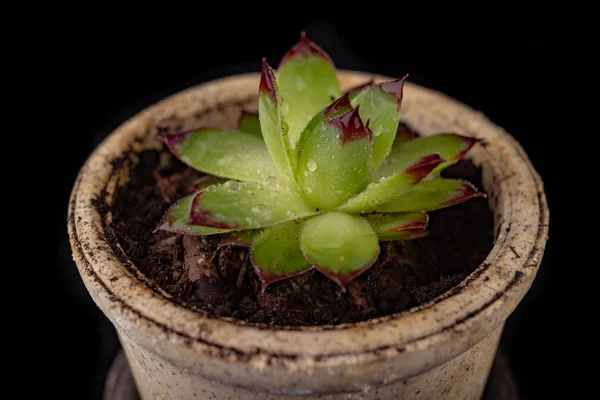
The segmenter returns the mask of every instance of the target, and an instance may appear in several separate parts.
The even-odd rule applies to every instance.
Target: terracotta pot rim
[[[542,182],[519,144],[507,133],[470,108],[444,95],[408,82],[406,88],[405,103],[413,92],[425,97],[432,97],[464,114],[479,127],[472,132],[478,136],[478,129],[490,131],[497,143],[487,137],[488,147],[477,150],[498,188],[499,207],[510,213],[499,226],[494,247],[484,262],[460,284],[432,301],[399,313],[358,323],[313,327],[275,327],[222,318],[207,317],[175,303],[164,295],[150,289],[121,262],[106,241],[99,211],[93,203],[111,182],[111,161],[119,156],[134,142],[143,143],[145,135],[144,125],[154,121],[156,113],[210,89],[217,91],[229,85],[247,85],[258,80],[258,74],[250,73],[220,79],[197,86],[171,96],[140,113],[115,130],[90,156],[81,170],[74,185],[69,206],[68,226],[75,259],[82,275],[89,277],[88,289],[107,300],[118,317],[108,316],[124,330],[139,330],[151,335],[164,335],[189,347],[205,353],[209,351],[245,359],[272,357],[294,360],[300,357],[319,363],[329,360],[359,356],[390,357],[405,352],[419,351],[456,338],[462,330],[473,332],[463,345],[464,349],[489,333],[491,329],[483,326],[492,319],[500,324],[514,309],[533,281],[547,240],[549,214]],[[368,81],[375,75],[352,71],[340,71],[341,79]],[[336,335],[352,335],[354,344],[336,346]],[[327,343],[320,348],[306,349],[306,341],[322,339]],[[511,233],[511,225],[528,221],[528,229]],[[526,210],[520,202],[524,197],[530,204]],[[149,307],[148,301],[155,302],[161,307]],[[501,164],[494,150],[504,158]],[[509,173],[501,176],[502,169],[508,169]],[[390,78],[375,76],[377,80]]]

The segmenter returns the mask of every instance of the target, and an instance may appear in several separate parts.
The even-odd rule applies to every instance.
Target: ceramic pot
[[[549,212],[541,180],[521,147],[512,137],[481,114],[440,93],[409,83],[405,87],[401,118],[423,135],[451,131],[485,140],[470,152],[473,162],[482,167],[483,183],[495,220],[495,244],[484,262],[460,284],[432,301],[400,313],[364,322],[334,326],[274,328],[230,319],[209,318],[176,304],[167,293],[153,290],[146,285],[144,276],[119,249],[113,249],[106,240],[105,227],[112,217],[99,209],[97,200],[101,198],[110,205],[117,187],[126,183],[137,152],[162,146],[156,134],[207,125],[234,129],[242,109],[256,112],[259,74],[244,74],[206,83],[174,95],[146,109],[115,130],[93,153],[82,168],[74,185],[69,207],[69,233],[74,257],[84,282],[93,299],[115,326],[142,399],[296,399],[300,396],[309,399],[477,399],[482,394],[506,319],[517,306],[530,287],[540,264],[548,234]],[[372,80],[390,79],[357,72],[339,71],[342,89]]]

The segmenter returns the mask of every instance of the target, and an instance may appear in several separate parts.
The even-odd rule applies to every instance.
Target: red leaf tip
[[[197,225],[217,228],[228,229],[235,229],[239,227],[233,226],[221,221],[215,221],[211,216],[211,212],[208,210],[202,209],[200,205],[200,199],[204,192],[205,191],[199,191],[194,197],[192,201],[190,215],[188,219],[188,224],[193,225]]]
[[[300,41],[293,46],[282,58],[280,63],[280,67],[287,61],[293,57],[303,57],[316,56],[321,57],[327,61],[331,66],[335,68],[332,60],[328,54],[319,46],[313,42],[308,39],[306,32],[302,31]]]
[[[347,285],[353,280],[368,270],[374,265],[378,258],[380,253],[380,247],[378,247],[377,252],[374,258],[368,263],[360,269],[349,274],[343,274],[330,271],[316,264],[309,260],[313,266],[317,270],[328,278],[335,282],[340,288],[342,292],[346,292]]]
[[[346,93],[335,101],[330,105],[326,107],[323,114],[327,117],[335,113],[336,114],[340,112],[347,112],[351,110],[352,106],[349,97],[349,93]]]
[[[159,137],[166,145],[170,151],[173,155],[179,158],[181,156],[176,148],[176,144],[183,142],[188,135],[198,131],[198,129],[193,129],[195,130],[191,130],[177,133],[169,134],[168,135]]]
[[[386,232],[411,232],[413,233],[422,232],[426,230],[428,226],[429,221],[429,217],[426,213],[424,221],[415,221],[405,225],[403,225],[386,230]]]
[[[471,149],[474,145],[482,141],[482,139],[472,137],[462,136],[459,135],[464,142],[466,146],[465,149],[458,154],[454,157],[454,160],[459,160],[463,158]]]
[[[338,129],[340,135],[339,138],[342,146],[352,141],[364,138],[368,138],[372,142],[373,135],[367,124],[367,125],[363,124],[359,114],[359,104],[355,108],[344,114],[328,121],[328,124]]]
[[[445,160],[440,157],[438,153],[430,154],[422,157],[403,172],[410,175],[414,178],[415,182],[418,182],[425,178],[429,173]]]
[[[457,195],[451,199],[441,204],[442,207],[447,207],[455,205],[466,201],[475,198],[487,198],[487,195],[484,193],[479,191],[475,186],[468,182],[462,181],[463,186],[456,191]]]
[[[427,228],[428,224],[427,222],[416,222],[414,223],[402,226],[398,229],[398,231],[407,232],[418,232],[423,231]]]
[[[461,190],[461,198],[467,198],[465,199],[474,198],[487,198],[487,197],[486,193],[482,192],[481,192],[472,184],[468,182],[463,182],[464,185]]]
[[[405,75],[404,77],[393,81],[384,82],[379,84],[382,90],[388,93],[395,95],[397,99],[398,105],[398,112],[401,106],[403,94],[403,90],[404,84],[409,75]]]
[[[272,68],[268,64],[265,57],[262,60],[262,68],[259,89],[260,92],[266,94],[276,105],[277,101],[275,87],[275,74]]]

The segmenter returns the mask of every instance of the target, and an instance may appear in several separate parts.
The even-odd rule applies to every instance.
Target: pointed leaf
[[[330,212],[312,218],[306,221],[301,237],[301,248],[308,261],[318,270],[337,283],[343,289],[353,279],[373,265],[379,254],[379,246],[377,237],[367,220],[359,216],[353,216],[339,212]]]
[[[259,105],[258,103],[260,125],[263,138],[272,160],[275,167],[279,173],[279,177],[284,184],[291,187],[294,186],[292,166],[289,155],[289,145],[287,135],[287,131],[284,131],[285,124],[282,120],[281,109],[281,98],[273,70],[267,63],[264,58],[259,89]]]
[[[419,159],[403,172],[389,178],[383,179],[376,183],[369,184],[365,190],[336,209],[344,212],[353,213],[368,212],[372,210],[376,207],[399,197],[407,193],[422,180],[443,161],[437,154],[432,154]]]
[[[398,80],[371,85],[366,86],[362,88],[352,90],[350,96],[351,102],[353,106],[360,105],[360,116],[363,121],[370,121],[370,128],[374,136],[373,148],[374,160],[374,168],[377,169],[389,153],[395,138],[399,122],[399,113],[402,100],[403,90],[404,83],[407,77],[406,76]]]
[[[239,131],[251,134],[261,139],[262,139],[262,134],[260,126],[260,122],[258,114],[250,113],[243,110],[240,117],[239,126]]]
[[[256,271],[260,278],[263,286],[263,292],[270,283],[307,271],[312,268],[311,264],[307,261],[300,247],[300,237],[304,223],[302,220],[290,221],[267,228],[261,231],[254,239],[251,252],[251,259]]]
[[[223,184],[212,186],[198,193],[194,198],[190,215],[189,224],[229,229],[246,229],[266,227],[282,222],[314,214],[314,209],[309,208],[298,194],[289,188],[276,182],[270,182],[262,183],[229,181]]]
[[[304,197],[320,210],[330,210],[360,192],[366,185],[369,179],[372,168],[372,135],[368,126],[364,126],[359,116],[358,107],[346,113],[328,120],[321,124],[311,124],[311,131],[304,131],[299,142],[296,178],[304,193]],[[322,115],[326,116],[337,113],[337,109],[329,109]],[[342,101],[340,107],[346,109],[347,105]]]
[[[415,158],[424,156],[428,154],[437,153],[446,161],[438,166],[434,172],[435,175],[443,169],[463,158],[466,154],[479,140],[474,138],[462,136],[455,134],[439,134],[415,139],[393,148],[389,155],[376,173],[376,178],[386,177],[396,174],[406,168]]]
[[[297,144],[298,154],[299,150],[305,147],[307,141],[314,135],[318,135],[326,128],[326,123],[345,114],[350,113],[353,109],[349,99],[349,93],[347,93],[342,96],[319,112],[312,118],[303,131]]]
[[[282,111],[289,128],[288,134],[291,146],[294,147],[302,132],[312,117],[341,95],[341,91],[333,62],[330,58],[319,46],[308,40],[303,32],[301,40],[284,55],[278,68],[277,78],[283,101]]]
[[[406,212],[410,211],[425,212],[451,206],[468,200],[472,198],[483,197],[487,196],[483,193],[479,192],[473,185],[467,182],[448,179],[436,178],[431,180],[423,181],[417,185],[408,193],[396,199],[377,207],[377,212]]]
[[[238,131],[225,131],[217,129],[201,129],[199,130],[169,135],[165,138],[165,142],[172,153],[187,165],[199,171],[225,178],[262,182],[271,177],[275,178],[279,175],[272,162],[263,139]]]
[[[377,236],[380,241],[403,240],[413,239],[421,236],[426,230],[428,223],[428,215],[423,213],[399,213],[385,214],[377,213],[364,216],[371,225]]]
[[[188,224],[192,202],[197,193],[195,193],[182,198],[170,208],[163,217],[157,229],[185,234],[196,235],[206,235],[226,233],[232,231],[229,229],[222,229],[198,225],[192,225]]]

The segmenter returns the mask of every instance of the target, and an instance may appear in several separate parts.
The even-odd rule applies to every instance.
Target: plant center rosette
[[[344,291],[347,284],[374,264],[380,252],[380,242],[418,239],[426,234],[429,218],[427,212],[454,205],[484,195],[468,182],[440,177],[442,170],[462,159],[476,143],[475,139],[451,133],[416,138],[400,125],[403,88],[406,77],[388,82],[367,84],[342,93],[333,62],[327,54],[303,35],[300,41],[283,57],[277,70],[273,70],[264,59],[259,87],[258,115],[243,113],[237,130],[205,128],[165,136],[164,140],[172,154],[189,166],[208,175],[192,194],[181,199],[168,210],[158,228],[187,235],[224,235],[222,244],[249,246],[253,265],[262,282],[263,290],[271,283],[315,268],[340,286]]]

